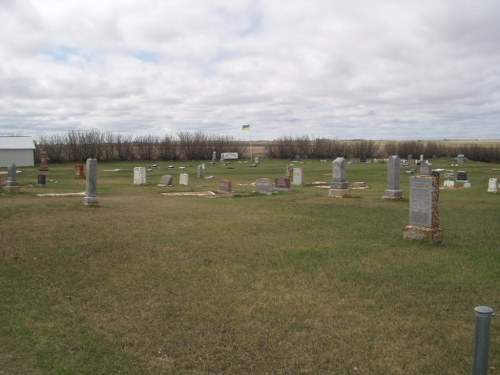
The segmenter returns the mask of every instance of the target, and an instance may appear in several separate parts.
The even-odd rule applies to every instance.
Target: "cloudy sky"
[[[97,129],[106,132],[129,134],[175,135],[180,131],[201,131],[212,134],[233,136],[238,139],[274,139],[284,136],[304,136],[344,139],[500,139],[500,2],[496,0],[376,0],[175,0],[30,0],[0,0],[0,135],[39,135],[77,130]],[[252,132],[242,132],[241,125],[251,123]]]

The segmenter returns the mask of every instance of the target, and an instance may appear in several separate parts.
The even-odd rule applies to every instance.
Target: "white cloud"
[[[127,133],[173,133],[184,130],[198,130],[242,137],[240,124],[251,122],[253,139],[271,139],[284,135],[304,135],[341,138],[500,138],[500,51],[498,37],[500,30],[500,6],[495,0],[395,2],[391,0],[371,1],[240,1],[218,0],[209,2],[148,0],[143,2],[107,0],[94,4],[82,1],[39,0],[35,2],[4,1],[0,5],[0,133],[40,134],[53,131],[88,128]]]

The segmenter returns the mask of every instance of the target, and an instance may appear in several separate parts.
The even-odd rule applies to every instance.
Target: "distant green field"
[[[82,197],[40,197],[36,194],[85,192],[85,180],[75,180],[74,164],[49,164],[48,187],[36,187],[38,168],[19,168],[20,194],[1,192],[0,207],[0,374],[391,374],[471,374],[475,306],[486,305],[500,311],[500,194],[487,194],[488,178],[500,176],[500,165],[470,162],[456,169],[468,171],[471,189],[442,190],[440,207],[444,241],[441,245],[403,239],[403,227],[408,224],[409,177],[402,168],[403,201],[387,201],[380,199],[386,187],[386,164],[351,163],[347,168],[348,182],[365,181],[370,189],[352,191],[352,199],[328,198],[328,190],[312,186],[313,181],[331,182],[331,161],[308,160],[294,165],[305,168],[306,187],[294,187],[292,192],[266,196],[254,195],[252,183],[258,178],[284,176],[287,160],[265,160],[255,169],[248,163],[206,164],[205,175],[214,179],[196,179],[196,167],[203,162],[157,162],[160,167],[148,172],[146,186],[133,185],[133,167],[154,163],[99,163],[98,184],[100,207],[84,207]],[[231,179],[235,198],[208,198],[189,196],[163,196],[161,192],[216,191],[221,178]],[[500,320],[492,319],[490,367],[500,370]],[[162,174],[172,174],[177,185],[180,172],[190,173],[190,186],[157,187]],[[451,168],[449,159],[432,160],[434,168]]]

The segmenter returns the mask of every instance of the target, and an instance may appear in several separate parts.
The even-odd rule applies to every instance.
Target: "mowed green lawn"
[[[468,170],[472,189],[441,190],[441,226],[444,230],[444,242],[438,246],[425,242],[404,240],[402,229],[408,222],[409,178],[403,167],[401,178],[405,201],[385,201],[381,199],[386,185],[386,164],[349,164],[346,172],[349,182],[365,181],[371,188],[353,191],[350,199],[328,198],[327,190],[310,186],[294,187],[292,192],[265,196],[253,196],[251,182],[260,177],[283,177],[286,160],[266,160],[256,169],[245,163],[206,165],[205,175],[214,179],[196,179],[196,162],[158,162],[159,168],[149,172],[147,186],[133,186],[133,167],[151,163],[100,163],[98,185],[101,207],[84,207],[82,197],[36,197],[37,193],[84,192],[86,181],[74,179],[74,164],[49,165],[48,188],[36,187],[37,168],[22,168],[18,178],[23,188],[19,194],[2,193],[0,197],[0,374],[467,374],[471,372],[476,305],[488,305],[500,311],[500,194],[487,194],[488,178],[500,175],[500,165],[469,163],[458,169]],[[217,190],[219,178],[231,179],[236,198],[215,198],[164,196],[161,192]],[[331,180],[331,160],[326,163],[316,160],[295,164],[305,169],[306,183]],[[492,319],[490,366],[500,370],[500,320]],[[190,173],[190,187],[158,187],[161,174],[171,174],[178,183],[181,165]],[[449,160],[433,160],[434,168],[450,167]]]

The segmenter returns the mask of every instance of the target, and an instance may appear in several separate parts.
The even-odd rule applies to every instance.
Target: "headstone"
[[[86,178],[85,173],[85,168],[84,164],[75,164],[75,178],[80,179],[84,179]]]
[[[346,179],[346,160],[342,157],[337,157],[332,163],[332,170],[333,180],[329,192],[329,196],[336,197],[345,198],[351,196],[349,186],[349,184]]]
[[[38,178],[37,183],[38,186],[45,187],[46,185],[46,175],[44,174],[38,174]]]
[[[469,181],[465,181],[463,185],[463,188],[471,188],[472,186],[470,182]]]
[[[271,180],[267,178],[260,178],[256,180],[255,184],[256,188],[256,192],[260,194],[272,195],[274,191],[274,186]]]
[[[290,178],[286,177],[277,177],[275,180],[275,184],[276,190],[281,191],[291,192],[291,183]]]
[[[203,165],[198,165],[197,172],[197,178],[204,178],[204,170]]]
[[[171,186],[175,185],[174,184],[173,181],[173,177],[170,175],[163,175],[160,180],[160,185]]]
[[[49,170],[48,165],[48,155],[46,151],[45,150],[41,150],[40,153],[40,164],[39,171],[44,172],[48,171]]]
[[[404,239],[426,239],[433,243],[437,243],[442,242],[443,236],[443,230],[439,228],[439,177],[435,176],[416,176],[410,178],[410,204],[409,225],[404,228]]]
[[[181,173],[179,177],[179,184],[182,185],[189,185],[189,175],[185,173]]]
[[[424,156],[422,153],[420,156],[420,160],[418,161],[423,162],[424,160]]]
[[[489,181],[488,185],[488,189],[487,192],[492,193],[498,193],[498,178],[490,178]]]
[[[238,158],[238,152],[227,152],[225,153],[221,153],[220,161],[229,160],[237,160]]]
[[[432,164],[426,161],[425,162],[421,162],[420,167],[420,175],[431,175],[432,173]]]
[[[302,168],[293,168],[293,182],[292,180],[293,185],[303,186],[304,182],[304,169]]]
[[[134,167],[134,184],[138,185],[145,184],[146,184],[146,168],[144,167]]]
[[[388,159],[387,184],[386,190],[385,190],[383,198],[388,199],[402,199],[403,195],[400,185],[400,158],[396,155],[391,155]]]
[[[254,163],[258,165],[260,163],[260,159],[259,156],[255,156],[254,161]]]
[[[408,164],[408,166],[413,166],[414,164],[414,160],[412,154],[409,154],[407,158]]]
[[[19,192],[20,190],[20,186],[17,181],[17,168],[15,163],[13,162],[12,162],[8,164],[7,169],[8,169],[7,174],[7,180],[4,189],[9,191],[12,192]]]
[[[223,193],[231,193],[232,191],[232,184],[231,180],[225,179],[221,179],[219,182],[219,191]]]
[[[362,156],[364,157],[360,157],[360,162],[365,163],[366,163],[367,159],[366,156]]]
[[[453,179],[454,181],[455,177],[455,171],[453,170],[445,170],[444,175],[444,177],[448,179]]]
[[[443,184],[443,187],[450,188],[454,188],[455,186],[455,180],[452,180],[446,179]]]
[[[457,182],[468,182],[468,179],[467,172],[463,171],[458,171],[457,174]]]
[[[212,159],[211,163],[214,164],[216,163],[217,159],[217,152],[215,151],[213,151],[212,155]]]
[[[93,158],[88,158],[86,165],[86,190],[84,200],[85,205],[95,205],[99,203],[99,200],[97,196],[97,159]]]
[[[285,170],[285,176],[287,177],[291,177],[293,172],[293,168],[288,164],[287,163]]]
[[[465,158],[464,154],[458,154],[456,158],[458,164],[463,164],[465,162]]]

